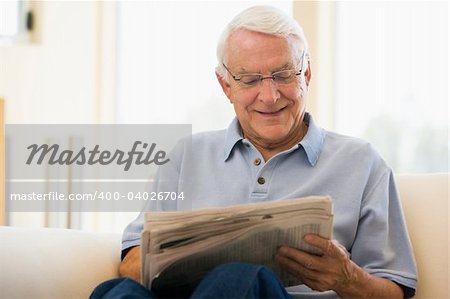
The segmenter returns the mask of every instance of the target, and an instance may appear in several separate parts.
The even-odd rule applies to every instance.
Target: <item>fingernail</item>
[[[277,251],[277,253],[282,255],[286,254],[286,247],[284,246],[278,246]]]

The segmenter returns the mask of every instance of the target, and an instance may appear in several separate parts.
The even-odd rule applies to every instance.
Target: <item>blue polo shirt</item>
[[[334,220],[333,237],[349,251],[352,260],[369,273],[380,277],[387,278],[405,287],[412,289],[416,288],[416,267],[392,170],[388,166],[370,144],[362,140],[330,132],[316,126],[311,116],[307,113],[304,120],[308,127],[307,134],[298,144],[266,161],[253,145],[242,136],[239,122],[235,118],[226,130],[207,132],[193,135],[191,140],[179,144],[172,153],[171,162],[160,168],[154,180],[153,191],[183,193],[184,200],[149,202],[137,219],[128,225],[124,232],[122,250],[139,244],[143,223],[143,213],[147,210],[186,210],[209,207],[219,207],[245,203],[294,198],[315,195],[329,195],[333,198]],[[332,298],[337,297],[334,292],[316,292],[303,285],[286,289],[293,295]]]

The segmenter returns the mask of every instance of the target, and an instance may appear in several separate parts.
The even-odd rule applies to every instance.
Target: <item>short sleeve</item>
[[[380,172],[379,178],[373,179],[373,185],[368,187],[362,200],[359,223],[356,237],[351,249],[351,256],[353,261],[363,268],[369,273],[373,275],[391,280],[402,286],[415,290],[417,281],[416,267],[411,244],[409,239],[399,196],[392,171],[388,167]]]

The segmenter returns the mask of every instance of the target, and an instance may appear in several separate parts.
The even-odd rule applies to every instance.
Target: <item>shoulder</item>
[[[203,151],[207,150],[212,151],[219,151],[223,152],[225,145],[226,141],[226,137],[227,131],[225,130],[217,130],[213,131],[208,131],[200,132],[193,134],[191,139],[192,145],[192,149],[195,151]]]
[[[389,186],[393,171],[376,149],[371,143],[363,139],[326,131],[322,154],[324,160],[335,167],[334,169],[340,169],[339,171],[345,178],[354,181],[364,182],[365,195],[370,193],[373,188],[380,185],[381,181],[386,183],[381,185]]]
[[[226,137],[226,130],[218,130],[216,131],[208,131],[198,132],[191,135],[183,138],[179,140],[175,147],[176,149],[185,148],[193,145],[198,146],[219,146],[224,144]]]
[[[226,130],[219,130],[215,131],[207,131],[195,133],[191,135],[180,140],[175,146],[172,152],[172,156],[179,162],[185,158],[189,157],[197,159],[198,158],[204,158],[212,153],[223,153],[226,141]]]
[[[335,132],[325,131],[325,135],[322,154],[333,159],[338,159],[352,168],[364,168],[373,172],[383,173],[391,169],[390,168],[375,147],[369,142],[363,139],[341,134]]]
[[[196,143],[203,144],[209,144],[224,143],[225,141],[227,130],[223,129],[224,130],[205,131],[192,134],[192,142],[198,144]]]
[[[363,139],[355,137],[345,135],[334,132],[329,131],[325,131],[324,146],[324,150],[346,153],[347,156],[356,155],[355,157],[366,156],[376,158],[381,158],[378,152],[373,145],[369,142]]]

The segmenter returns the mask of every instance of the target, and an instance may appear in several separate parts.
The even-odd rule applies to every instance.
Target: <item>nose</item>
[[[261,84],[258,96],[258,99],[263,102],[267,104],[271,104],[276,103],[276,101],[280,98],[280,94],[278,90],[277,85],[271,77],[267,77],[269,78],[264,78],[262,79],[260,84]]]

